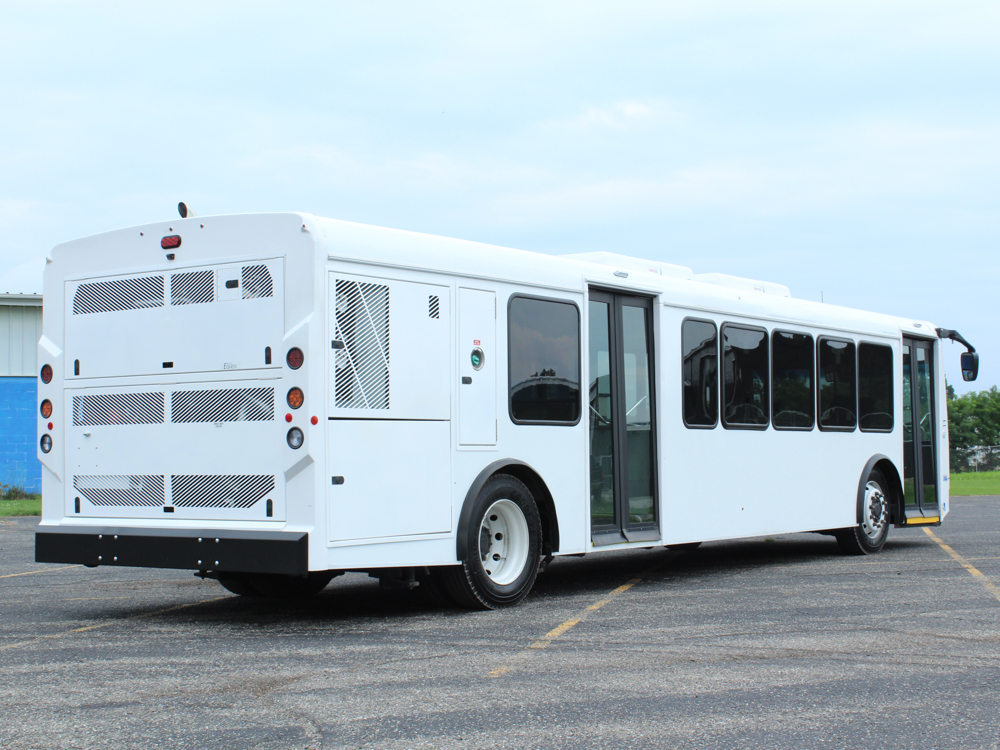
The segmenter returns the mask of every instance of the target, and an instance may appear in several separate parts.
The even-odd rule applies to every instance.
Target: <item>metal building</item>
[[[41,493],[41,466],[36,453],[37,428],[36,410],[37,402],[37,345],[42,332],[42,294],[0,294],[0,484],[5,487],[20,487],[31,493]]]

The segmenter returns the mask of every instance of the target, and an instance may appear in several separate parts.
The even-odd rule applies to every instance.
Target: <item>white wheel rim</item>
[[[523,570],[529,556],[528,527],[524,514],[518,505],[507,499],[501,499],[492,504],[482,518],[479,538],[481,563],[488,577],[497,585],[507,585],[516,580]]]
[[[866,484],[862,522],[862,528],[869,539],[874,540],[878,538],[888,519],[888,502],[881,488],[876,482],[871,481]]]

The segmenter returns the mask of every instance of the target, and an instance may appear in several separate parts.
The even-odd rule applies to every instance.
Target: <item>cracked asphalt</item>
[[[313,600],[293,603],[242,599],[187,572],[43,565],[32,562],[35,519],[0,519],[0,748],[497,748],[1000,748],[1000,497],[952,498],[953,510],[944,526],[931,530],[893,530],[883,554],[862,558],[841,556],[832,537],[793,535],[711,544],[683,553],[660,548],[557,560],[540,575],[533,594],[517,609],[482,613],[450,609],[427,592],[384,590],[362,573],[340,577]]]

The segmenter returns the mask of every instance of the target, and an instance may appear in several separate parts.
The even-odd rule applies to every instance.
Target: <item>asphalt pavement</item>
[[[0,519],[0,748],[392,748],[1000,748],[1000,497],[952,498],[953,511],[940,529],[893,530],[883,553],[869,557],[843,557],[832,538],[805,534],[710,544],[682,553],[661,548],[555,560],[539,577],[534,592],[520,607],[496,612],[470,612],[447,606],[425,591],[384,590],[364,574],[345,574],[309,602],[245,600],[188,572],[47,565],[33,563],[34,518]]]

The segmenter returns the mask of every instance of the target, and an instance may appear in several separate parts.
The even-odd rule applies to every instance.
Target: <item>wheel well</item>
[[[456,554],[459,561],[465,560],[467,553],[467,534],[473,502],[484,485],[490,478],[498,474],[509,474],[525,484],[535,500],[542,524],[542,551],[546,556],[559,550],[559,534],[558,521],[553,497],[544,481],[534,469],[518,459],[503,459],[492,463],[481,471],[468,490],[459,518],[456,539]]]
[[[901,523],[904,516],[904,497],[902,485],[898,472],[894,464],[887,458],[883,458],[876,462],[873,468],[879,469],[886,478],[890,485],[890,489],[893,494],[894,501],[891,507],[892,511],[890,519],[890,523]]]
[[[504,473],[514,476],[527,486],[536,502],[542,522],[543,540],[542,539],[543,554],[549,555],[559,550],[559,536],[558,521],[553,497],[547,486],[540,476],[529,466],[522,464],[512,464],[497,470],[494,474]]]

